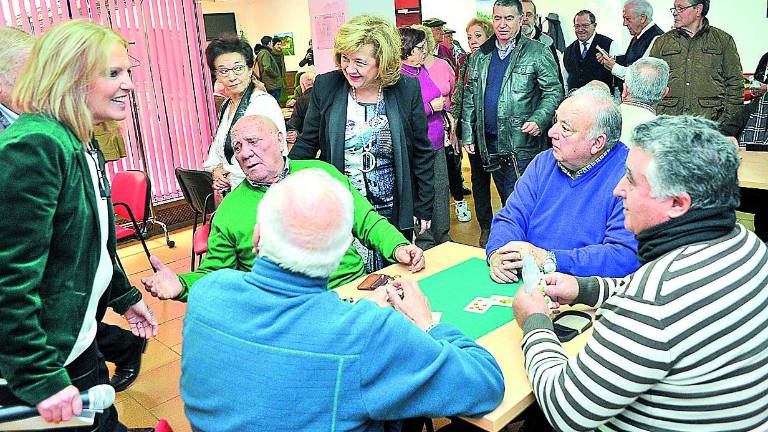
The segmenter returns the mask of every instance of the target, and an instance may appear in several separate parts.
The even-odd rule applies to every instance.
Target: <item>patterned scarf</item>
[[[230,129],[227,134],[224,145],[224,152],[226,160],[231,164],[233,164],[232,159],[234,152],[231,141],[231,134],[230,136],[231,129],[236,123],[245,113],[249,105],[251,97],[255,88],[254,82],[251,82],[243,94],[240,100],[230,125]],[[221,125],[224,114],[226,112],[227,108],[231,102],[229,98],[222,107],[220,116],[219,117],[219,125]]]

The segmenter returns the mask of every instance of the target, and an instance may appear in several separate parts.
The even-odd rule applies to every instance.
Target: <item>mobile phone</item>
[[[606,51],[601,47],[597,45],[595,45],[597,51],[601,53],[602,55],[606,57],[610,57],[609,53]]]
[[[388,275],[372,273],[367,276],[357,287],[358,290],[374,290],[379,287],[385,284],[394,279],[394,278]]]
[[[587,312],[570,310],[560,313],[553,321],[553,325],[555,333],[561,342],[568,342],[591,327],[592,323],[592,318]]]

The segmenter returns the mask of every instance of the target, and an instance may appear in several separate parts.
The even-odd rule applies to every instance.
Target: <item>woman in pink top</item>
[[[462,155],[455,131],[456,122],[460,120],[453,117],[450,111],[450,101],[455,89],[456,79],[454,69],[448,61],[433,54],[436,43],[431,32],[425,25],[414,25],[410,27],[425,31],[426,36],[424,65],[446,101],[445,108],[447,121],[450,122],[449,135],[450,147],[446,147],[445,153],[447,162],[450,191],[454,199],[456,216],[460,222],[468,222],[473,218],[468,208],[467,202],[464,198],[465,193],[461,171],[461,161]]]

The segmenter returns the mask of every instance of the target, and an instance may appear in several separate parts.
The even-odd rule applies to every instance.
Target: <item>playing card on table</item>
[[[468,312],[483,314],[491,307],[490,299],[482,297],[477,297],[463,309]]]
[[[514,297],[499,295],[492,295],[490,298],[492,305],[494,305],[506,307],[512,307],[514,301]]]

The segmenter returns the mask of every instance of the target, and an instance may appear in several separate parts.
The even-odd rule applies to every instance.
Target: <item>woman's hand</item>
[[[443,111],[445,107],[445,97],[441,96],[437,98],[436,98],[431,101],[430,100],[430,105],[432,108],[434,112],[436,112]]]
[[[60,391],[40,402],[36,406],[39,414],[46,422],[53,423],[58,423],[67,421],[78,415],[82,412],[82,401],[80,397],[79,391],[74,385],[69,385]]]
[[[223,167],[219,166],[214,169],[212,173],[213,179],[213,186],[214,190],[221,192],[230,189],[230,182],[228,176]]]

